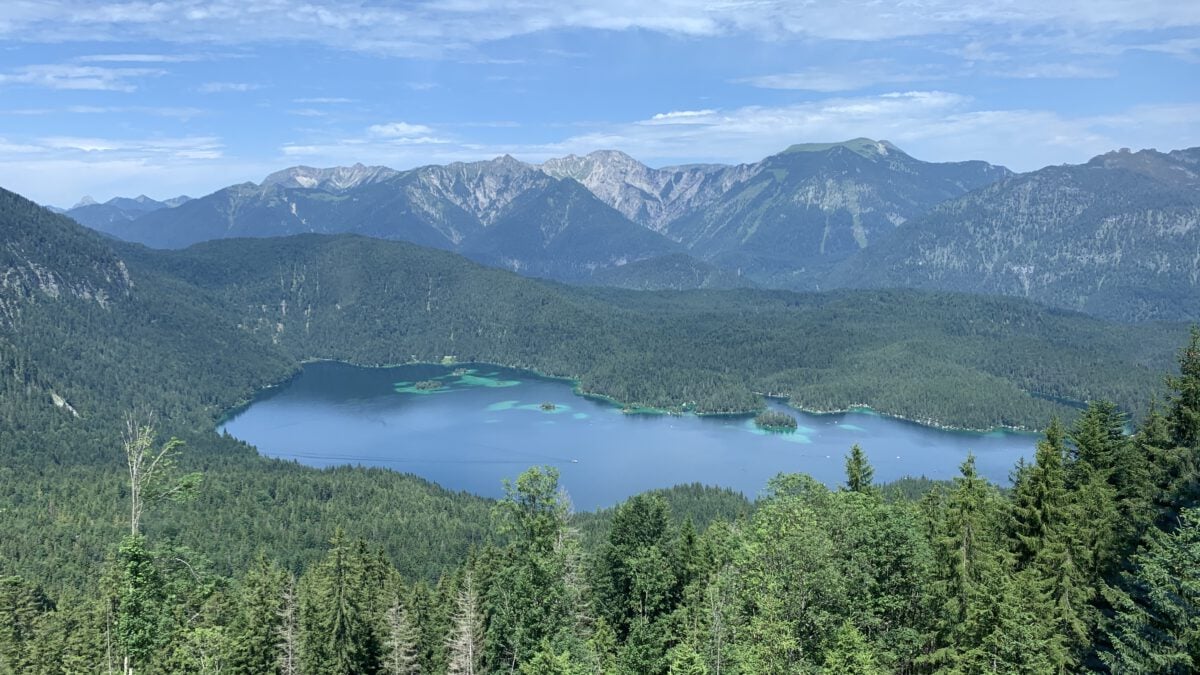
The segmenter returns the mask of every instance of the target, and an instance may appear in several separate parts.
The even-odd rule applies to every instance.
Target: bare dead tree
[[[130,481],[130,495],[131,535],[139,535],[141,518],[147,505],[160,500],[186,498],[192,494],[199,481],[199,474],[189,474],[175,479],[174,460],[183,442],[176,438],[172,438],[161,446],[155,449],[156,435],[153,413],[140,416],[132,412],[126,415],[126,427],[122,438]]]
[[[464,578],[463,586],[459,593],[456,610],[452,618],[453,626],[447,643],[450,659],[447,675],[476,675],[479,671],[479,662],[482,650],[483,624],[479,606],[479,598],[474,585],[473,574],[469,571]]]

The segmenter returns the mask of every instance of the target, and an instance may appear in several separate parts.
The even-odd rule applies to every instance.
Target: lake
[[[233,436],[256,446],[263,454],[317,467],[345,464],[378,466],[415,474],[447,487],[493,497],[502,495],[502,481],[533,465],[553,465],[561,471],[561,482],[579,511],[611,506],[641,491],[693,482],[731,487],[753,498],[779,472],[805,472],[833,487],[844,479],[844,457],[854,443],[860,444],[871,461],[878,483],[909,475],[951,479],[969,451],[975,453],[980,473],[1003,485],[1019,457],[1032,458],[1037,436],[1006,432],[977,433],[940,430],[867,412],[821,415],[801,413],[774,401],[768,406],[794,414],[800,426],[795,433],[769,433],[756,429],[751,418],[626,414],[610,403],[576,395],[570,383],[517,370],[478,364],[463,366],[411,365],[392,368],[365,368],[322,361],[306,365],[297,377],[280,387],[269,390],[221,425]],[[417,384],[436,380],[442,387],[428,391]]]

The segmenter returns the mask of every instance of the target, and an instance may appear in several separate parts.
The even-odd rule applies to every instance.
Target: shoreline
[[[308,357],[299,360],[296,367],[286,378],[256,390],[253,395],[225,410],[217,420],[214,429],[218,430],[265,394],[284,386],[301,373],[303,366],[313,363],[332,363],[364,368],[384,369],[408,366],[434,366],[452,368],[471,365],[490,366],[525,371],[543,379],[563,381],[570,384],[574,395],[612,405],[626,415],[661,415],[668,416],[727,417],[734,418],[752,416],[763,410],[766,406],[749,410],[701,412],[689,410],[686,402],[677,409],[627,403],[606,394],[582,389],[579,376],[554,375],[522,364],[506,364],[487,361],[467,361],[448,363],[441,361],[408,361],[400,363],[367,365],[339,359]],[[1042,430],[1006,425],[996,425],[984,429],[948,424],[929,418],[915,418],[876,409],[866,403],[857,403],[835,409],[823,409],[803,406],[780,394],[767,392],[752,392],[767,401],[774,401],[786,407],[808,415],[823,416],[858,414],[874,415],[941,431],[978,434],[1005,433],[1024,435],[1038,435]]]

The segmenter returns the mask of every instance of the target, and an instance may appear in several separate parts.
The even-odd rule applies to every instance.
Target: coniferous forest
[[[506,487],[506,497],[475,512],[483,526],[465,554],[433,575],[403,574],[380,542],[334,530],[318,558],[298,565],[263,548],[244,564],[222,570],[205,543],[182,549],[168,531],[140,529],[165,500],[186,500],[207,477],[174,469],[180,442],[158,438],[151,424],[131,418],[120,441],[129,469],[123,496],[128,532],[108,545],[97,574],[51,593],[38,579],[11,575],[0,580],[0,664],[13,673],[107,672],[370,673],[1055,673],[1088,671],[1190,673],[1200,664],[1200,517],[1196,461],[1200,446],[1200,329],[1181,353],[1169,400],[1150,410],[1132,436],[1125,433],[1127,418],[1110,403],[1094,403],[1068,428],[1054,421],[1038,444],[1035,461],[1015,467],[1012,488],[1003,492],[979,477],[969,456],[956,479],[909,498],[874,484],[868,454],[857,447],[847,454],[845,484],[833,491],[803,475],[778,475],[753,506],[704,489],[672,506],[681,495],[645,494],[579,522],[550,467],[532,467]]]
[[[0,675],[1200,675],[1200,0],[0,0]]]
[[[1006,301],[902,293],[855,296],[842,304],[819,296],[746,292],[723,309],[720,296],[580,292],[445,263],[453,258],[365,240],[304,238],[274,244],[225,242],[170,255],[111,244],[12,196],[1,203],[8,243],[0,259],[13,272],[0,298],[0,454],[0,673],[941,673],[1194,672],[1200,661],[1200,330],[1191,330],[1159,390],[1138,370],[1163,337]],[[933,415],[939,402],[956,401],[953,384],[991,382],[1002,388],[1112,392],[1121,404],[1093,395],[1085,410],[1029,404],[1030,421],[1050,415],[1034,460],[1013,468],[1011,488],[983,481],[969,457],[954,482],[876,485],[867,448],[847,448],[845,482],[834,490],[802,475],[779,475],[755,502],[725,490],[690,485],[637,496],[609,511],[574,514],[552,467],[532,467],[507,484],[505,499],[487,500],[389,471],[348,467],[320,471],[259,457],[251,447],[210,431],[220,415],[258,389],[284,379],[303,357],[401,361],[392,350],[425,344],[418,358],[449,352],[565,368],[578,366],[639,392],[627,369],[638,351],[586,350],[607,325],[628,331],[652,314],[676,329],[703,305],[715,336],[748,331],[774,345],[773,321],[815,321],[802,346],[815,350],[871,345],[866,335],[843,327],[884,315],[885,300],[917,313],[909,346],[957,345],[961,368],[923,379],[915,410]],[[746,357],[716,352],[729,371],[697,366],[676,375],[710,379],[706,392],[751,391],[732,367]],[[373,257],[409,265],[405,273],[427,284],[350,283]],[[543,307],[542,322],[517,323],[506,314],[531,304]],[[961,311],[979,306],[1005,310],[999,326]],[[580,324],[569,350],[555,346],[557,327]],[[890,374],[861,352],[880,382],[903,381],[905,369]],[[649,345],[664,328],[615,334]],[[346,261],[341,246],[369,259],[354,268],[316,260]],[[968,347],[977,344],[1022,346],[1002,355]],[[396,313],[381,315],[379,295],[395,299]],[[1158,402],[1134,409],[1128,402],[1157,392]],[[491,281],[491,305],[470,304]],[[868,391],[850,379],[839,385],[856,394]],[[979,411],[985,388],[966,399]]]

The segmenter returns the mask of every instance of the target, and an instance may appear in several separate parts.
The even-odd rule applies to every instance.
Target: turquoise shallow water
[[[833,486],[842,480],[845,455],[853,443],[862,445],[882,482],[907,475],[952,478],[969,450],[975,452],[981,473],[1002,484],[1019,457],[1032,457],[1036,436],[999,432],[984,434],[939,430],[864,412],[812,416],[769,403],[796,416],[800,427],[792,434],[769,433],[756,428],[749,417],[720,418],[627,414],[607,403],[576,396],[569,384],[525,372],[485,365],[450,367],[427,365],[372,369],[324,362],[307,365],[289,385],[268,392],[222,425],[229,433],[258,447],[261,453],[319,467],[341,464],[376,465],[418,475],[450,488],[499,497],[503,478],[512,478],[531,465],[550,464],[560,468],[563,484],[578,509],[605,507],[646,489],[696,482],[732,487],[753,498],[777,472],[805,472]],[[416,389],[416,382],[436,380],[443,386],[430,390]]]

